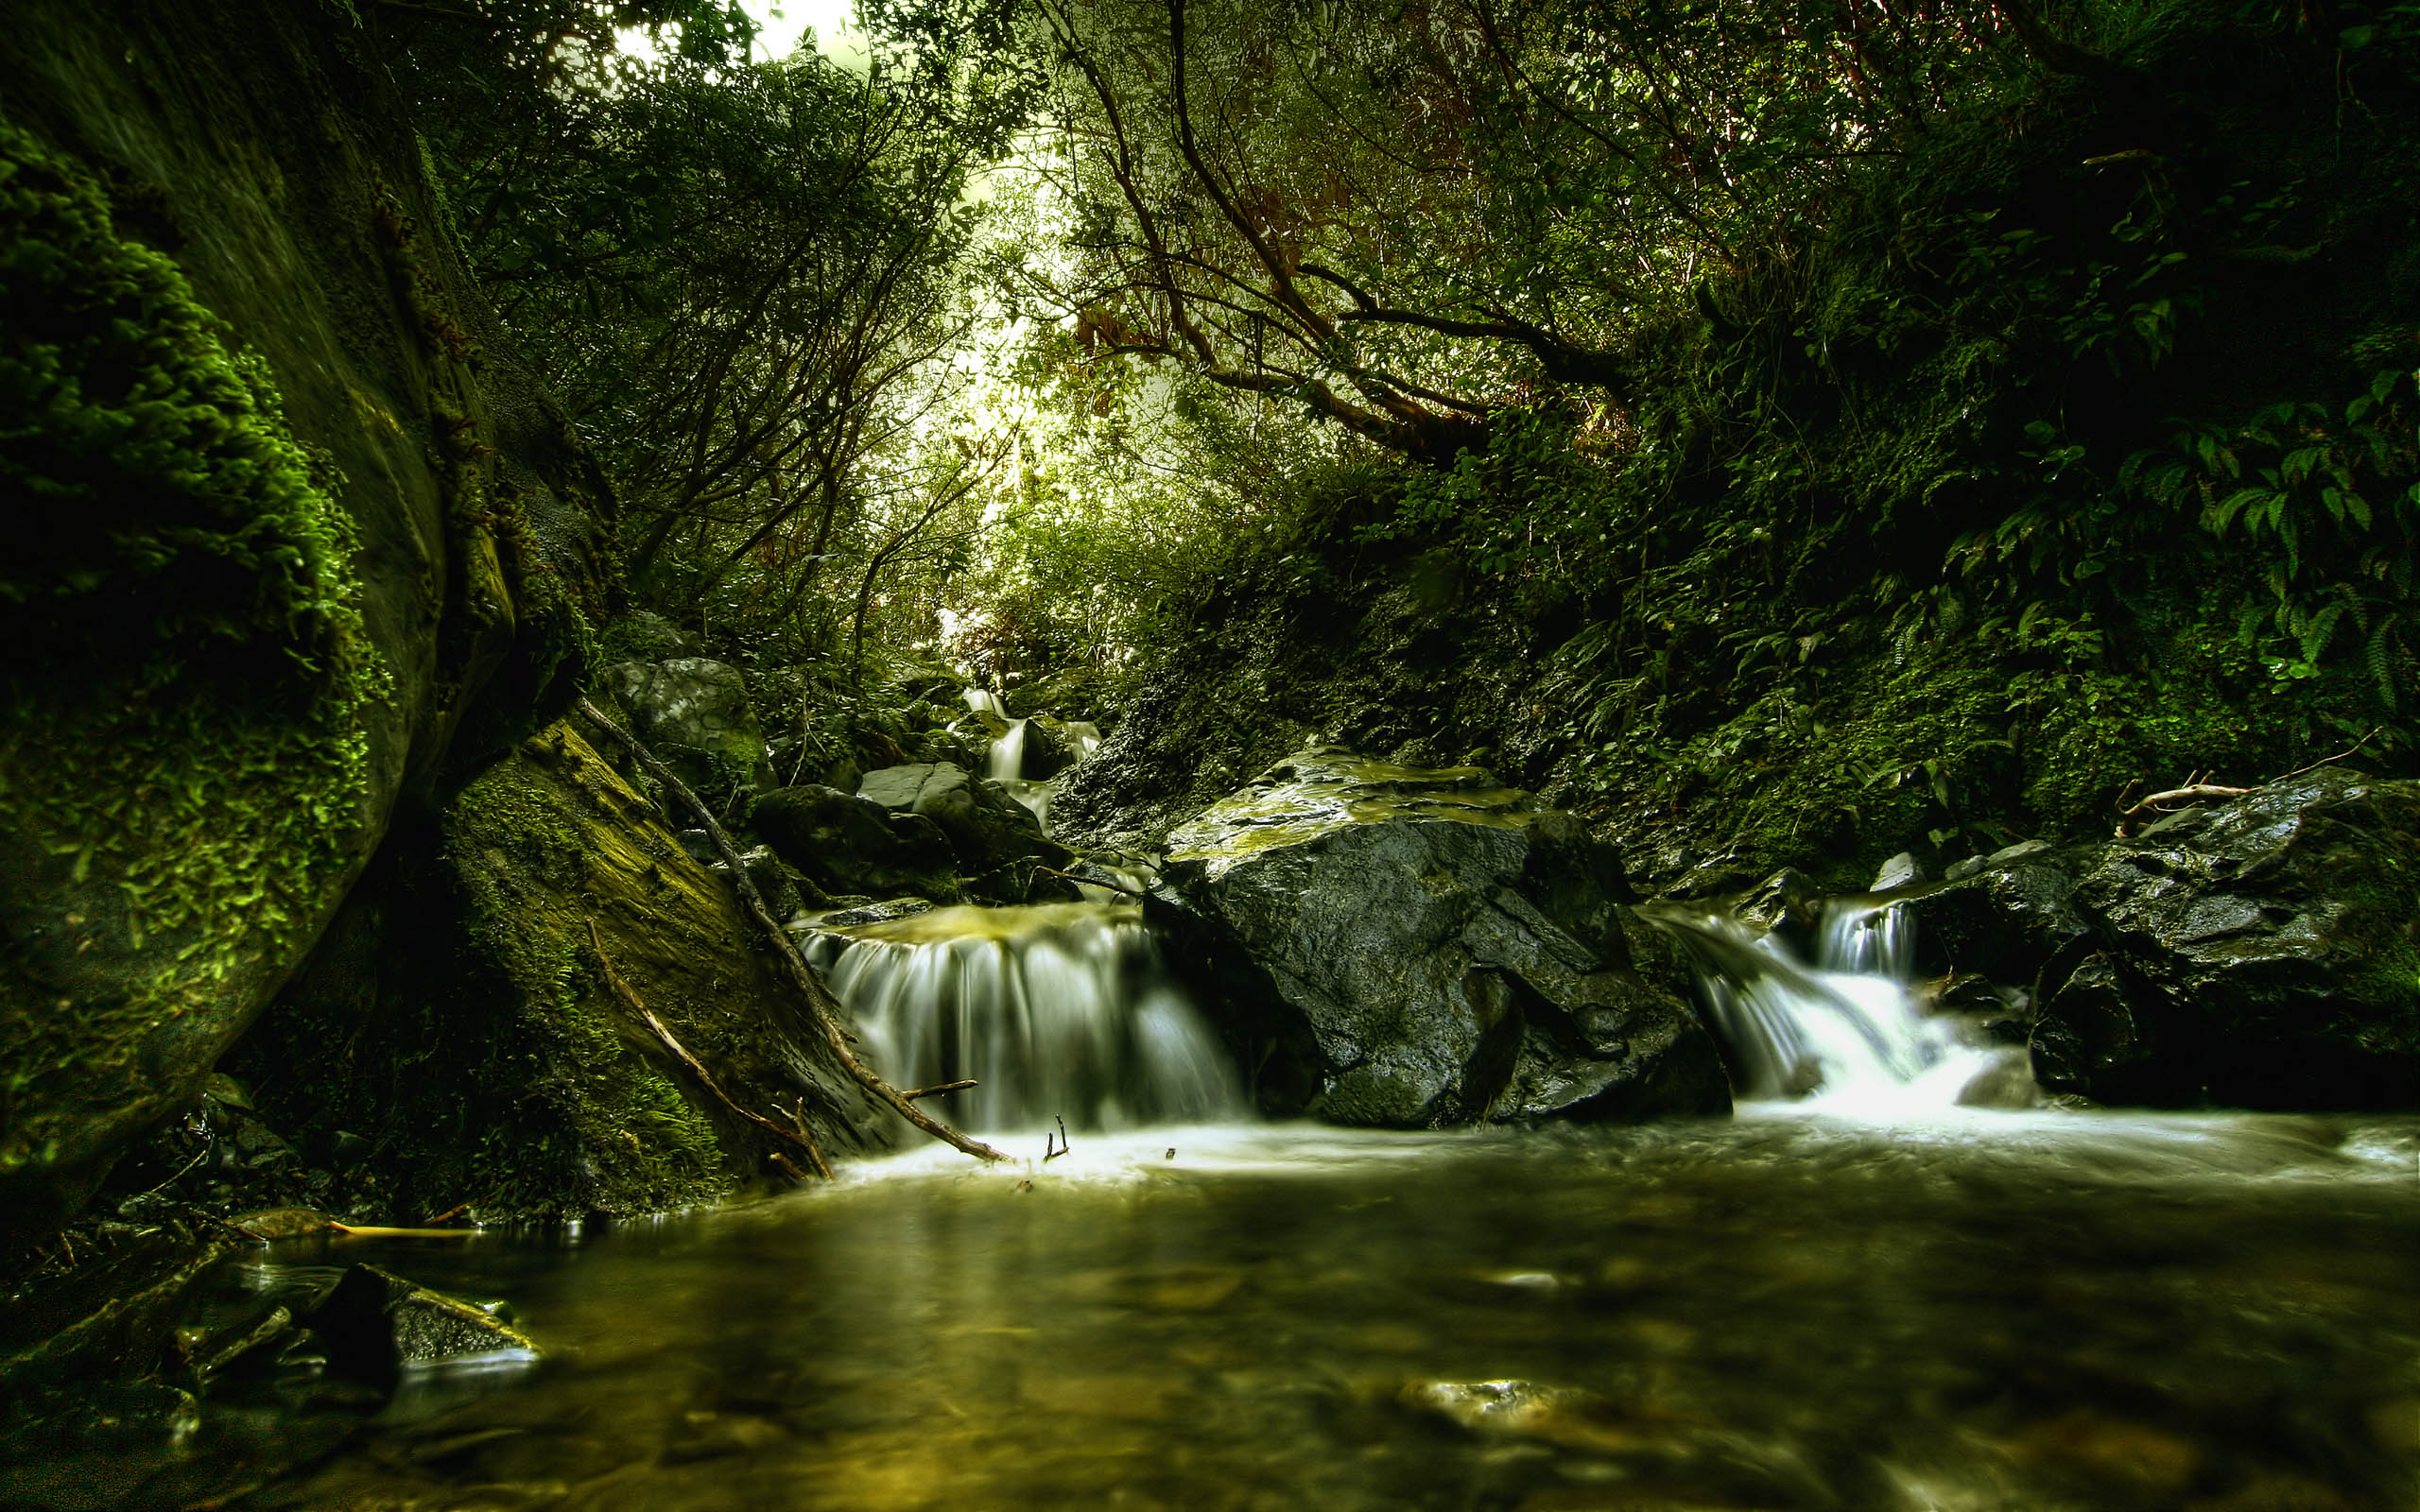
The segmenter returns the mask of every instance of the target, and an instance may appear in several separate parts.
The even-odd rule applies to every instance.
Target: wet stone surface
[[[945,1151],[855,1168],[838,1186],[692,1219],[542,1242],[489,1239],[408,1253],[413,1277],[458,1295],[509,1297],[554,1357],[493,1382],[409,1374],[387,1411],[336,1455],[287,1471],[240,1503],[251,1507],[939,1509],[1035,1507],[1299,1509],[2025,1508],[2027,1512],[2410,1506],[2420,1485],[2420,1185],[2412,1181],[2420,1122],[1981,1113],[1879,1131],[1753,1111],[1735,1123],[1412,1136],[1289,1125],[1078,1137],[1073,1156],[1011,1171],[980,1171]],[[279,1264],[327,1264],[327,1241],[295,1241]],[[1040,1130],[997,1136],[1039,1157]]]

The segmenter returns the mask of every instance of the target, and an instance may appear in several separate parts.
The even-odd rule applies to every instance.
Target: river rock
[[[331,1369],[374,1383],[392,1384],[406,1365],[428,1365],[479,1354],[536,1359],[539,1346],[497,1313],[427,1288],[379,1267],[357,1263],[317,1299],[303,1319],[326,1346]]]
[[[975,779],[953,763],[897,765],[866,774],[856,796],[890,813],[896,822],[912,816],[935,823],[953,850],[969,890],[982,896],[1018,902],[1074,897],[1071,886],[1035,868],[1064,869],[1072,854],[1045,835],[1036,817],[996,782]]]
[[[2420,1102],[2420,781],[2377,781],[2342,767],[2326,767],[2258,789],[2207,812],[2177,816],[2135,839],[2112,844],[2075,885],[2071,904],[2101,943],[2105,964],[2085,960],[2045,1004],[2037,1038],[2050,1080],[2064,1077],[2096,1097],[2167,1103],[2210,1100],[2251,1107],[2409,1107]],[[2062,1036],[2081,1046],[2081,1057],[2059,1061]]]
[[[831,894],[886,896],[908,894],[953,902],[959,893],[951,873],[955,856],[945,836],[934,821],[910,813],[897,814],[870,799],[815,784],[800,784],[762,796],[755,802],[751,823],[776,854]]]
[[[683,781],[712,801],[735,785],[756,786],[761,773],[769,782],[765,738],[750,705],[745,679],[736,668],[704,658],[682,657],[657,662],[627,662],[606,668],[605,680],[631,717],[633,730]]]
[[[1917,927],[1917,966],[1925,974],[1977,973],[2009,986],[2032,989],[2047,962],[2063,976],[2084,945],[2090,927],[2071,904],[2078,879],[2099,863],[2104,848],[2094,844],[2058,848],[2034,840],[1961,865],[1964,873],[1901,902]]]
[[[1386,765],[1337,747],[1317,747],[1286,760],[1170,836],[1169,863],[1153,899],[1192,958],[1251,963],[1222,983],[1231,1039],[1256,1072],[1260,1102],[1271,1112],[1315,1111],[1333,1122],[1409,1128],[1553,1116],[1592,1119],[1727,1111],[1729,1095],[1715,1046],[1681,999],[1640,981],[1622,943],[1623,882],[1612,854],[1571,815],[1540,808],[1477,767],[1427,770]]]

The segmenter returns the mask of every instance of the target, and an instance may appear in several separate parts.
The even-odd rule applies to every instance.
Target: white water
[[[1655,917],[1691,943],[1700,965],[1699,984],[1746,1084],[1736,1090],[1743,1102],[1783,1103],[1791,1108],[1881,1120],[1915,1116],[1965,1104],[2009,1100],[2012,1080],[2021,1091],[2027,1083],[2010,1074],[2010,1058],[2022,1051],[1971,1043],[1956,1020],[1927,1014],[1909,981],[1913,941],[1902,909],[1835,901],[1823,918],[1813,966],[1801,963],[1779,938],[1749,928],[1726,914],[1663,912]]]
[[[1035,816],[1046,830],[1055,781],[1034,781],[1024,778],[1025,751],[1030,718],[1009,718],[1001,696],[978,686],[964,689],[962,696],[970,710],[1007,720],[1007,728],[989,747],[985,776],[1001,783],[1010,795]],[[1089,721],[1065,721],[1060,728],[1061,735],[1079,762],[1092,755],[1102,740],[1098,725]]]
[[[860,1028],[871,1062],[896,1086],[918,1089],[973,1077],[979,1085],[927,1105],[960,1125],[983,1131],[1033,1131],[1063,1121],[1077,1130],[1239,1119],[1248,1113],[1232,1057],[1196,1007],[1165,971],[1136,908],[1131,905],[1075,903],[1015,908],[952,908],[842,932],[820,948],[831,988]]]

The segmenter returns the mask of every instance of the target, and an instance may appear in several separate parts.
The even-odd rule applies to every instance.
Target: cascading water
[[[1031,780],[1024,777],[1025,750],[1031,719],[1009,717],[1002,697],[987,689],[973,686],[963,690],[963,699],[971,710],[1006,721],[1006,730],[990,744],[985,775],[1001,785],[1046,827],[1054,782]],[[1070,720],[1057,728],[1078,762],[1091,755],[1100,746],[1101,732],[1094,722]]]
[[[1822,915],[1814,965],[1803,965],[1776,936],[1755,930],[1727,913],[1664,904],[1640,911],[1683,939],[1694,960],[1701,989],[1733,1054],[1744,1102],[1792,1100],[1809,1108],[1873,1118],[1917,1113],[1965,1104],[2028,1102],[2032,1091],[2014,1051],[1970,1042],[1956,1019],[1927,1013],[1910,983],[1913,940],[1904,909],[1859,900],[1834,900]]]
[[[943,1104],[963,1125],[983,1130],[1030,1129],[1063,1116],[1071,1126],[1095,1129],[1237,1119],[1247,1111],[1233,1061],[1202,1016],[1165,971],[1135,905],[1090,902],[1003,908],[945,908],[889,922],[826,932],[810,954],[863,1034],[871,1062],[903,1089],[973,1079],[978,1084]]]

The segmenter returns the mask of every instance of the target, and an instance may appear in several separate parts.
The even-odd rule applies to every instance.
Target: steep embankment
[[[403,104],[381,66],[376,17],[299,0],[245,0],[211,7],[23,4],[0,31],[1,478],[17,504],[0,557],[0,1210],[12,1243],[42,1233],[83,1203],[132,1141],[196,1103],[204,1081],[328,933],[326,956],[246,1046],[263,1108],[329,1163],[364,1204],[438,1189],[508,1211],[639,1211],[721,1191],[761,1167],[763,1152],[605,990],[583,918],[535,902],[548,886],[602,919],[612,959],[707,1049],[742,1037],[716,1025],[780,998],[753,971],[730,891],[679,853],[668,828],[567,733],[515,752],[585,678],[610,591],[611,495],[571,424],[525,370],[461,264]],[[750,1097],[819,1086],[793,1042],[734,1059],[733,1084]],[[649,976],[683,940],[730,982],[729,998],[700,1005]],[[355,1010],[339,1023],[322,1011],[333,992]],[[455,1179],[494,1166],[513,1181]]]

